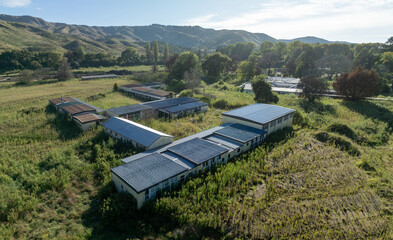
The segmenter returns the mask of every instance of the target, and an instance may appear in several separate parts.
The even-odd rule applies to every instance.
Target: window
[[[124,190],[124,188],[122,184],[121,186],[121,192],[125,191]]]
[[[263,129],[266,130],[269,128],[269,124],[265,124],[267,125],[264,125]]]
[[[282,118],[279,118],[277,122],[280,123],[282,122]]]
[[[149,198],[149,190],[148,188],[145,192],[145,200],[148,200]]]
[[[247,142],[247,146],[249,146],[249,142]]]
[[[270,123],[270,127],[273,127],[275,125],[275,121],[273,121]]]
[[[221,159],[222,156],[220,154],[218,158]]]
[[[238,148],[237,151],[238,154],[240,152],[240,148]]]
[[[183,174],[181,177],[180,175],[180,180],[183,181],[184,181],[185,177]]]
[[[288,119],[288,115],[287,114],[284,118],[284,121]]]

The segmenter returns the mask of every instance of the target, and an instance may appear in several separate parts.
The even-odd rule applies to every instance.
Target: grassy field
[[[140,65],[136,66],[118,66],[104,67],[92,68],[94,67],[85,68],[81,68],[73,70],[73,73],[76,74],[81,74],[97,72],[107,72],[111,70],[127,70],[133,72],[151,72],[152,70],[152,66],[146,65]],[[158,65],[158,71],[163,71],[165,70],[165,66],[161,65]]]
[[[114,192],[110,182],[109,169],[120,164],[120,159],[137,151],[106,136],[100,127],[81,133],[74,124],[58,114],[48,106],[48,99],[62,96],[73,96],[105,109],[139,102],[111,90],[116,81],[119,85],[133,82],[128,78],[83,81],[76,80],[29,86],[14,86],[7,83],[0,83],[0,238],[11,239],[188,239],[250,238],[283,239],[393,239],[393,143],[391,139],[393,124],[393,105],[389,102],[368,101],[356,103],[325,98],[312,104],[293,95],[280,95],[279,105],[297,109],[294,127],[273,135],[260,147],[211,172],[190,181],[173,193],[166,193],[159,199],[148,204],[140,211],[134,211],[129,197]],[[159,120],[146,120],[141,123],[174,136],[178,139],[220,124],[220,113],[226,110],[214,107],[204,114],[171,121]],[[229,91],[212,86],[196,95],[215,101],[226,99],[231,107],[253,103],[252,97],[244,93]]]

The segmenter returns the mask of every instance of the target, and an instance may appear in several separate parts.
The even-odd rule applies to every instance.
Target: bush
[[[116,91],[114,92],[119,91],[119,87],[117,83],[115,83],[113,87],[113,91]]]
[[[327,132],[321,132],[317,134],[316,133],[315,137],[318,141],[331,144],[340,149],[341,150],[348,152],[348,154],[355,156],[359,156],[360,155],[360,151],[354,146],[351,143],[340,137],[334,136],[329,135]]]
[[[298,111],[296,111],[294,115],[293,124],[298,125],[302,127],[306,127],[309,126],[309,120],[308,118]]]
[[[328,128],[329,131],[338,133],[339,134],[343,135],[351,139],[355,140],[357,137],[357,136],[353,129],[344,124],[335,123],[335,124],[330,125]]]
[[[213,103],[213,107],[221,109],[227,109],[228,105],[229,105],[228,101],[224,99],[219,99],[221,100],[218,100]]]

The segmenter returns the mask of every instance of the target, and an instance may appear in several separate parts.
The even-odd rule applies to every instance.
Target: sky
[[[314,36],[333,41],[346,41],[354,43],[386,42],[389,37],[393,36],[393,0],[271,0],[200,0],[196,1],[180,0],[138,0],[39,0],[0,0],[0,14],[17,15],[15,16],[28,15],[42,18],[46,21],[95,26],[137,26],[153,24],[199,26],[206,28],[244,30],[256,33],[264,33],[277,39],[290,39],[308,36]]]

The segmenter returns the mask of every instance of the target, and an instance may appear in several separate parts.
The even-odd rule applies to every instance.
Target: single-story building
[[[196,113],[206,112],[208,108],[208,104],[203,102],[195,101],[197,102],[191,102],[183,104],[160,109],[158,110],[161,114],[162,115],[166,117],[174,118],[186,116],[191,114]]]
[[[136,86],[138,87],[126,88],[119,88],[123,91],[133,96],[141,99],[150,101],[153,100],[160,100],[165,99],[169,96],[169,92],[158,90],[148,87],[140,86]]]
[[[266,104],[257,103],[257,104],[250,105],[229,111],[222,114],[222,119],[223,123],[237,123],[266,131],[268,135],[274,132],[282,129],[286,127],[290,127],[292,123],[295,111],[295,110],[279,106]]]
[[[73,116],[74,123],[75,121],[83,132],[84,131],[85,131],[92,127],[100,124],[105,118],[104,116],[97,114],[91,113],[87,113],[85,114],[77,115]]]
[[[71,116],[87,113],[96,113],[96,109],[93,108],[81,103],[82,102],[77,101],[73,101],[71,102],[66,102],[58,105],[58,110],[59,112],[67,115],[73,117]]]
[[[133,105],[123,106],[115,108],[111,108],[106,110],[106,114],[109,116],[114,117],[119,117],[134,121],[140,119],[145,119],[156,116],[157,115],[156,111],[152,108],[146,105],[140,104],[135,104]]]
[[[113,137],[123,141],[127,141],[132,143],[135,148],[142,148],[148,150],[164,146],[169,144],[173,142],[173,136],[166,134],[142,125],[126,119],[115,117],[111,117],[110,119],[102,124],[105,132],[109,134]]]
[[[71,102],[76,101],[73,98],[69,97],[61,97],[59,98],[50,99],[49,101],[50,105],[54,106],[56,109],[57,110],[58,110],[58,106],[63,103],[67,102]]]

